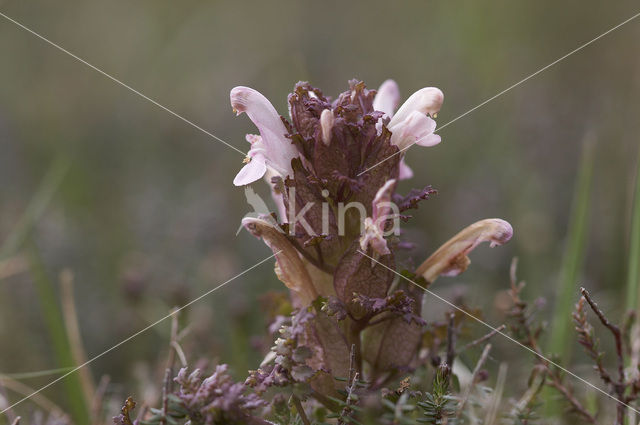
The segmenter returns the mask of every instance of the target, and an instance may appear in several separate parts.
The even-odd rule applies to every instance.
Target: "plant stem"
[[[291,395],[291,399],[300,417],[305,425],[311,425],[311,423],[306,415],[304,409],[300,400],[296,395]]]

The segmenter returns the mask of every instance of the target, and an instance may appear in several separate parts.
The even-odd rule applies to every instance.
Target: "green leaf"
[[[630,231],[629,250],[627,278],[627,290],[626,305],[627,309],[634,310],[638,309],[640,292],[639,290],[640,284],[640,153],[639,151],[636,169],[636,174]]]
[[[558,355],[562,363],[566,363],[570,359],[574,345],[566,342],[570,339],[570,334],[573,327],[571,314],[574,305],[578,298],[579,275],[584,263],[589,222],[590,193],[593,173],[595,140],[588,134],[583,143],[583,151],[574,191],[566,245],[555,302],[555,310],[549,350]]]

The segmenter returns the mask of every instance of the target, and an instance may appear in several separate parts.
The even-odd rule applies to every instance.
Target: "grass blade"
[[[626,306],[628,310],[636,310],[640,304],[639,296],[640,276],[640,153],[639,151],[636,169],[635,189],[633,197],[632,215],[630,232],[627,283],[627,304]]]
[[[595,140],[592,135],[588,134],[583,143],[583,151],[573,196],[567,241],[561,268],[560,278],[555,302],[554,323],[551,334],[550,351],[559,356],[561,362],[565,363],[570,359],[574,344],[568,343],[572,326],[571,312],[578,297],[577,293],[579,274],[584,262],[588,233],[590,193],[594,161],[594,150]]]
[[[4,260],[13,255],[25,241],[34,223],[41,217],[67,172],[69,168],[70,162],[69,158],[65,156],[60,156],[55,159],[42,180],[36,192],[30,201],[25,211],[12,231],[0,246],[0,260]]]
[[[74,359],[65,328],[59,302],[54,289],[54,284],[46,270],[37,247],[35,243],[31,243],[28,252],[30,267],[38,298],[53,347],[53,351],[58,364],[64,366],[74,365]],[[78,425],[88,425],[90,421],[88,403],[81,384],[79,374],[72,374],[62,381],[64,386],[68,400],[69,411],[74,423]]]

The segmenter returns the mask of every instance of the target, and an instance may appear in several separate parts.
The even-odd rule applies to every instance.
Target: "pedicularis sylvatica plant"
[[[143,409],[139,421],[129,418],[135,403],[129,398],[114,422],[120,425],[179,423],[193,425],[242,424],[429,424],[528,425],[540,423],[536,412],[544,385],[552,388],[572,414],[589,424],[605,423],[624,424],[629,405],[640,396],[639,347],[631,339],[632,315],[621,328],[609,321],[584,289],[573,315],[579,343],[583,345],[605,387],[600,390],[619,402],[614,409],[594,410],[592,397],[588,406],[580,400],[561,369],[543,354],[539,338],[544,328],[533,319],[541,304],[530,305],[519,297],[524,285],[516,280],[515,260],[511,269],[511,284],[501,311],[507,323],[460,346],[459,339],[470,337],[469,318],[475,319],[482,314],[458,300],[440,321],[425,322],[427,304],[422,302],[427,289],[439,276],[454,276],[466,270],[470,262],[468,254],[483,241],[499,246],[512,238],[512,227],[504,220],[492,218],[473,223],[448,240],[415,269],[395,257],[406,245],[399,225],[411,218],[405,213],[436,192],[429,186],[402,194],[396,192],[398,181],[413,177],[404,155],[411,145],[432,146],[440,142],[434,119],[443,102],[443,92],[431,86],[417,91],[396,110],[401,100],[397,85],[389,79],[375,92],[358,81],[349,81],[349,89],[332,100],[307,83],[298,83],[288,98],[289,119],[280,116],[270,102],[256,90],[242,86],[231,90],[231,104],[237,115],[246,114],[258,128],[259,134],[245,137],[252,147],[233,184],[244,186],[264,180],[271,190],[276,212],[247,215],[241,223],[273,251],[276,275],[289,290],[289,298],[273,297],[268,350],[262,363],[241,383],[234,380],[223,363],[208,377],[184,367],[172,381],[174,356],[170,356],[163,386],[161,409]],[[526,389],[520,398],[503,400],[508,364],[501,364],[494,389],[484,384],[489,375],[484,366],[491,350],[490,337],[504,333],[533,359],[531,373],[518,374]],[[587,305],[615,338],[617,373],[609,373],[593,329],[587,318]],[[484,347],[473,367],[460,360],[460,354],[479,345]],[[184,359],[174,318],[171,346]],[[248,201],[262,211],[265,203],[246,187]],[[564,409],[547,408],[549,416],[559,420]]]
[[[282,321],[273,350],[258,370],[252,372],[247,383],[261,392],[270,387],[304,383],[313,397],[326,403],[339,398],[346,379],[355,374],[372,388],[380,388],[401,371],[406,372],[415,366],[423,337],[425,323],[421,313],[423,289],[441,275],[455,275],[465,270],[469,263],[467,254],[483,241],[500,246],[512,237],[512,228],[505,220],[487,219],[470,225],[445,244],[415,270],[403,271],[417,286],[398,277],[394,253],[403,246],[399,223],[410,218],[402,214],[435,192],[430,186],[402,195],[396,192],[397,181],[412,178],[412,171],[404,162],[405,150],[412,145],[433,146],[440,142],[434,119],[443,102],[443,94],[438,88],[426,87],[411,95],[396,111],[400,98],[397,84],[389,79],[376,91],[368,90],[362,82],[350,81],[349,89],[332,101],[319,90],[306,83],[298,83],[288,98],[290,120],[283,118],[263,95],[251,88],[237,87],[231,91],[231,105],[237,114],[246,114],[258,128],[259,135],[246,135],[251,147],[245,164],[234,180],[235,185],[247,185],[263,178],[270,187],[278,212],[277,216],[244,218],[243,226],[270,247],[276,258],[275,273],[290,291],[294,314]]]
[[[351,81],[349,89],[332,101],[307,83],[298,83],[288,98],[290,121],[280,116],[265,97],[252,88],[236,87],[231,92],[231,105],[237,114],[247,114],[261,134],[246,136],[251,145],[245,165],[233,181],[237,185],[246,185],[265,177],[279,210],[279,223],[272,218],[244,218],[243,225],[272,249],[276,259],[275,273],[289,289],[296,310],[274,350],[274,362],[253,373],[250,384],[262,388],[291,381],[305,381],[319,396],[337,396],[337,377],[347,377],[350,369],[350,353],[353,346],[355,372],[374,385],[383,385],[396,371],[410,368],[419,351],[424,322],[421,317],[422,289],[399,279],[395,272],[395,252],[402,244],[399,223],[403,213],[434,192],[430,186],[403,196],[395,192],[398,180],[410,178],[413,172],[404,162],[404,151],[413,144],[432,146],[440,142],[434,119],[443,102],[443,93],[435,87],[423,88],[412,95],[395,111],[400,99],[397,85],[392,81],[385,82],[378,91],[368,90],[362,82]],[[442,275],[455,275],[465,270],[469,262],[467,255],[478,243],[504,244],[512,237],[512,227],[501,219],[487,219],[469,226],[440,248],[411,275],[426,286]],[[277,356],[287,356],[290,347],[293,362],[280,362]]]

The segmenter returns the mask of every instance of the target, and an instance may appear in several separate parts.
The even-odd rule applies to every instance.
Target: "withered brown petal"
[[[455,276],[465,271],[471,261],[467,256],[476,246],[483,242],[490,242],[491,246],[501,245],[509,241],[513,234],[512,226],[507,222],[501,219],[485,219],[472,224],[464,229],[444,244],[420,265],[415,274],[421,275],[428,283],[432,283],[441,275]]]
[[[247,217],[242,220],[242,223],[248,231],[265,242],[276,255],[276,272],[280,280],[290,289],[298,293],[305,305],[310,304],[318,295],[304,263],[292,243],[287,239],[286,235],[277,229],[270,223],[263,219]]]

